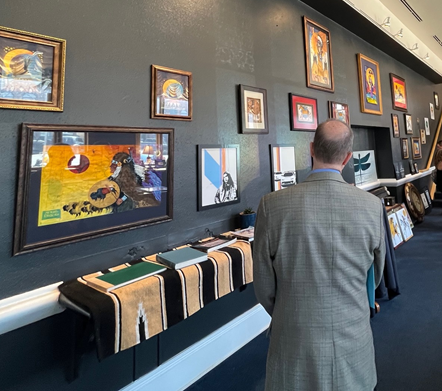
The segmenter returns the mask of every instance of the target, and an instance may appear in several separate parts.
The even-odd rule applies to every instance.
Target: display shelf
[[[429,175],[431,175],[435,169],[434,165],[427,170],[420,171],[418,174],[409,174],[405,176],[405,177],[398,180],[397,180],[393,178],[386,178],[380,179],[378,180],[380,185],[382,186],[393,187],[398,187],[403,185],[406,183],[411,182]]]

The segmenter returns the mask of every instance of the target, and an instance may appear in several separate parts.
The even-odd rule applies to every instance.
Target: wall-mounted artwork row
[[[173,170],[173,129],[129,128],[115,127],[23,124],[22,132],[21,155],[13,255],[123,231],[136,227],[172,220]]]

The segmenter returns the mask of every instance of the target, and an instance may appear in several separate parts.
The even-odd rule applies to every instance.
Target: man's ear
[[[314,155],[313,142],[310,142],[310,151],[311,157],[314,157]]]
[[[346,165],[352,156],[352,152],[349,152],[346,157],[342,164],[344,166]]]

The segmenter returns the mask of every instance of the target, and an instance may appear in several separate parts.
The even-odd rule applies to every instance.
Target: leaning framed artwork
[[[190,72],[165,67],[156,65],[152,65],[151,96],[151,118],[159,119],[178,120],[191,121],[193,108],[192,73]]]
[[[315,131],[318,125],[317,104],[317,100],[313,98],[306,97],[292,94],[289,94],[291,126],[291,130],[300,130]]]
[[[239,103],[240,101],[241,127],[241,133],[246,134],[265,134],[269,133],[267,110],[267,93],[265,89],[241,85],[239,89],[240,95]]]
[[[174,148],[173,129],[134,128],[89,126],[23,124],[14,241],[14,255],[119,232],[171,220],[173,215],[173,154]]]
[[[281,145],[270,145],[270,150],[272,174],[272,191],[276,191],[281,190],[297,183],[296,178],[295,150],[295,146]]]
[[[408,107],[407,102],[407,98],[406,83],[404,79],[392,73],[390,73],[391,94],[392,98],[393,109],[403,111],[407,111]]]
[[[0,108],[52,111],[63,111],[66,49],[66,41],[61,39],[0,26]]]
[[[383,112],[379,65],[378,63],[362,54],[358,53],[357,56],[358,74],[361,112],[371,114],[382,115]]]
[[[393,137],[397,138],[400,137],[400,136],[399,118],[397,114],[391,114],[392,120],[393,133]]]
[[[239,175],[239,145],[229,145],[225,146],[219,145],[198,145],[198,209],[199,211],[240,202],[238,181]]]
[[[402,159],[409,159],[409,151],[408,138],[401,138],[401,143]]]
[[[350,126],[350,121],[349,108],[347,104],[337,102],[329,101],[329,118],[336,119],[337,119],[345,123],[349,126]]]
[[[333,67],[331,43],[331,38],[329,30],[304,16],[303,18],[304,28],[304,35],[307,81],[307,86],[313,88],[330,92],[334,92],[334,84]]]
[[[420,137],[413,137],[411,138],[412,150],[412,155],[413,159],[420,159],[422,158],[421,141]]]

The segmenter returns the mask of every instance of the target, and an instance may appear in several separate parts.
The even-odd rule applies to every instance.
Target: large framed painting
[[[291,126],[291,130],[300,130],[315,131],[318,125],[317,103],[317,99],[291,94],[289,94],[290,102],[290,110]]]
[[[403,111],[407,111],[408,107],[407,102],[407,96],[405,79],[402,78],[392,73],[390,73],[391,94],[392,98],[393,109]]]
[[[238,181],[239,175],[239,145],[233,145],[223,146],[221,145],[198,145],[198,209],[199,211],[240,202]]]
[[[160,119],[177,120],[192,121],[193,100],[192,83],[192,72],[183,71],[156,65],[152,65],[151,98],[151,118]]]
[[[162,129],[60,125],[23,124],[20,157],[20,165],[14,241],[14,255],[118,232],[171,220],[173,215],[172,205],[173,195],[173,156],[174,146],[173,129]]]
[[[331,43],[331,38],[329,30],[304,16],[303,18],[304,26],[305,58],[306,56],[307,86],[309,87],[330,92],[334,92],[334,84],[333,67]]]
[[[276,191],[281,190],[297,183],[295,157],[295,146],[277,145],[270,145],[270,150],[272,174],[272,191]]]
[[[0,108],[51,111],[63,111],[66,46],[66,40],[13,29],[0,26]]]
[[[421,159],[422,157],[421,142],[421,138],[419,137],[413,137],[411,138],[412,150],[412,155],[413,159]]]
[[[265,89],[241,85],[240,86],[240,102],[241,124],[241,133],[246,134],[251,134],[255,133],[260,134],[269,134],[267,110],[267,93]]]
[[[366,150],[364,151],[354,151],[353,154],[354,169],[355,179],[355,184],[358,188],[368,183],[377,181],[377,174],[375,156],[374,150]]]
[[[349,126],[350,126],[350,121],[349,108],[347,104],[337,102],[329,101],[329,118],[336,119],[337,119],[345,123]]]
[[[397,114],[391,114],[392,120],[393,133],[393,137],[397,138],[401,137],[400,136],[399,118]]]
[[[379,65],[379,63],[358,52],[357,57],[358,73],[360,98],[361,112],[370,114],[383,115],[382,98]]]

